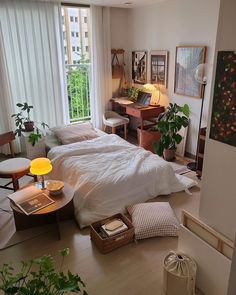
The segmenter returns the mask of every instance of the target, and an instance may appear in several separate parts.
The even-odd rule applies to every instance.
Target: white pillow
[[[73,124],[69,125],[59,128],[53,128],[52,130],[58,139],[62,144],[68,144],[72,143],[79,142],[96,138],[98,135],[91,122],[85,122],[83,123]]]
[[[134,227],[135,231],[135,235],[136,239],[142,239],[159,236],[178,236],[179,223],[173,211],[168,202],[149,202],[147,203],[142,203],[133,205],[128,207],[127,209],[132,218],[132,223]]]

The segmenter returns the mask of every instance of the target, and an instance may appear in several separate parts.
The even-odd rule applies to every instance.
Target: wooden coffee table
[[[21,209],[16,206],[11,200],[10,205],[13,210],[15,225],[17,231],[26,229],[37,226],[40,226],[52,223],[56,223],[58,232],[58,238],[61,239],[60,228],[60,221],[64,220],[73,219],[74,217],[74,210],[73,201],[74,191],[71,186],[64,182],[63,192],[60,194],[55,196],[51,196],[46,188],[43,192],[56,202],[30,215],[27,215],[21,211]],[[26,187],[35,185],[31,184]]]

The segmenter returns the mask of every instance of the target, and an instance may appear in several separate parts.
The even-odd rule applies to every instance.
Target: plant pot
[[[175,159],[175,155],[176,149],[164,149],[163,156],[166,161],[173,161]]]
[[[25,130],[26,132],[33,131],[34,131],[34,122],[33,121],[29,121],[24,123]]]
[[[139,128],[137,130],[138,134],[138,138],[139,146],[143,147],[143,148],[152,152],[155,153],[153,147],[153,145],[155,142],[160,140],[160,135],[159,131],[155,131],[150,129],[150,126],[144,126],[144,128],[142,131],[141,128]]]

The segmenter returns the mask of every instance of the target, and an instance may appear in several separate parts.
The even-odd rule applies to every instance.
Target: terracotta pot
[[[153,145],[155,141],[156,142],[160,140],[160,135],[159,131],[154,131],[149,129],[151,128],[147,126],[146,125],[142,131],[139,127],[137,130],[138,134],[138,138],[139,146],[140,146],[154,153]]]
[[[175,159],[175,155],[176,149],[164,149],[163,156],[166,161],[173,161]]]
[[[34,131],[34,122],[33,121],[29,121],[24,123],[25,131],[28,131],[26,132],[30,131]]]

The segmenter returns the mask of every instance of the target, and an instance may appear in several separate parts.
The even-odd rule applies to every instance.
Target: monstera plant
[[[161,114],[155,127],[155,129],[159,131],[161,136],[160,135],[160,140],[154,143],[154,149],[156,153],[160,156],[164,156],[165,160],[170,161],[174,159],[175,157],[176,145],[180,143],[183,137],[178,133],[182,127],[187,127],[189,123],[189,119],[190,111],[189,107],[186,103],[184,106],[180,106],[175,103],[174,104],[170,103],[165,112]]]

